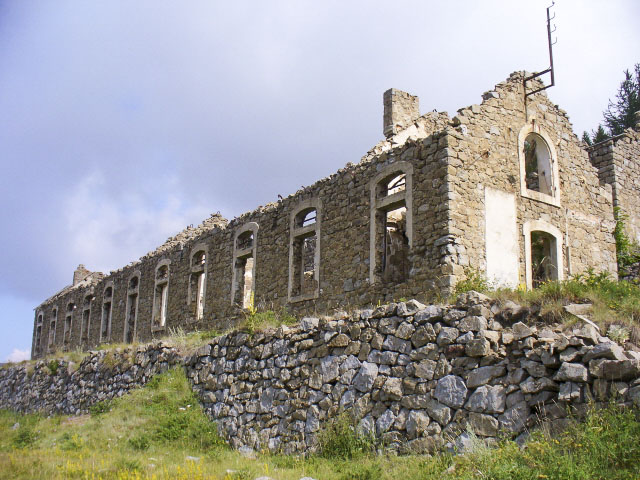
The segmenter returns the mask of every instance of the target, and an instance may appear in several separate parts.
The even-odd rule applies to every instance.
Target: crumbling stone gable
[[[534,250],[544,257],[544,272],[555,266],[560,279],[591,268],[616,272],[611,187],[602,183],[575,135],[565,113],[540,93],[529,97],[525,106],[521,72],[517,73],[485,94],[483,103],[461,110],[453,120],[445,113],[432,112],[418,117],[418,98],[397,90],[386,96],[388,120],[395,127],[356,164],[350,163],[334,174],[273,203],[255,209],[229,221],[216,214],[197,227],[189,227],[137,261],[106,276],[78,271],[83,280],[60,292],[36,308],[32,357],[37,357],[59,348],[92,348],[100,343],[106,304],[110,302],[111,324],[106,342],[143,341],[162,336],[179,327],[188,330],[232,327],[244,318],[245,311],[234,299],[234,274],[239,275],[233,247],[239,232],[251,226],[253,233],[251,296],[254,306],[265,309],[287,308],[293,314],[325,313],[350,307],[364,307],[403,298],[426,299],[435,292],[447,292],[466,275],[466,266],[488,274],[492,272],[492,239],[503,241],[502,225],[511,232],[513,262],[508,267],[514,284],[530,283],[538,270],[530,265]],[[291,217],[313,204],[320,214],[315,235],[320,252],[311,295],[293,295],[292,234],[307,232],[296,229]],[[530,133],[549,149],[550,164],[532,173],[541,182],[543,175],[554,175],[552,196],[532,191],[523,174],[523,148]],[[190,294],[193,254],[204,247],[206,253],[203,317],[195,316]],[[132,337],[126,334],[129,283],[133,274],[139,277],[135,331]],[[168,269],[166,306],[154,304],[157,268],[162,262]],[[384,184],[399,174],[406,175],[406,192],[400,196],[388,193]],[[70,341],[63,345],[65,310],[69,303],[75,303]],[[487,216],[487,204],[500,206],[503,196],[514,209],[492,212],[491,219],[505,217],[495,227]],[[166,308],[166,325],[152,326],[154,308]],[[87,336],[82,334],[86,296],[91,296]],[[55,308],[58,312],[54,345],[47,345]],[[533,235],[539,231],[548,236],[536,237],[542,244],[533,244]],[[104,297],[108,286],[112,289],[112,298]],[[403,105],[393,105],[394,98]]]
[[[507,81],[497,85],[494,90],[485,93],[482,104],[459,110],[447,132],[446,139],[449,153],[447,182],[451,185],[450,202],[450,238],[442,250],[448,252],[445,262],[451,286],[464,276],[464,268],[471,265],[483,272],[487,270],[485,194],[487,187],[511,195],[516,205],[518,264],[518,283],[527,284],[527,257],[524,238],[525,225],[545,224],[558,231],[562,245],[562,263],[559,267],[561,279],[583,271],[590,267],[597,271],[617,272],[615,248],[612,235],[614,225],[610,189],[602,185],[579,140],[573,132],[566,113],[550,102],[545,93],[539,93],[524,99],[523,73],[515,73]],[[558,176],[556,196],[538,196],[545,201],[525,196],[522,187],[519,154],[522,132],[533,131],[547,138],[557,163]]]

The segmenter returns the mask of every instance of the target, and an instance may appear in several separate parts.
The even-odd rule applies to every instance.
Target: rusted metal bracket
[[[555,4],[554,0],[551,6],[547,7],[547,22],[548,44],[550,64],[550,67],[542,71],[529,76],[524,79],[525,99],[529,96],[551,87],[555,85],[554,75],[553,54],[552,47],[558,40],[552,41],[552,35],[556,30],[555,25],[551,26],[551,22],[555,17],[555,13],[551,17],[550,10]],[[551,80],[550,84],[527,93],[527,82],[546,74],[550,73]]]

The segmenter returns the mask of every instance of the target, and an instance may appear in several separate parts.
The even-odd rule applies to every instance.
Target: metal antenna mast
[[[548,43],[550,67],[543,71],[534,74],[524,79],[525,95],[525,99],[529,96],[551,87],[555,85],[554,78],[553,54],[552,47],[558,40],[552,41],[552,35],[556,30],[555,23],[552,30],[551,20],[555,19],[555,13],[550,17],[550,9],[555,5],[555,1],[552,1],[552,5],[546,8],[547,16],[547,23]],[[530,92],[527,92],[527,82],[546,74],[550,72],[551,81],[549,85],[542,87]]]

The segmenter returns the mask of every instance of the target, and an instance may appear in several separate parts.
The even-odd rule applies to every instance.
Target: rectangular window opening
[[[85,342],[88,340],[89,334],[89,327],[90,311],[89,309],[85,309],[84,311],[83,309],[82,322],[82,336],[81,340]]]
[[[137,302],[138,294],[129,294],[127,302],[127,316],[125,336],[125,343],[133,343],[135,336],[135,328],[137,309]]]
[[[111,317],[111,309],[112,305],[111,302],[105,302],[103,305],[102,319],[101,326],[101,341],[105,341],[109,338]]]
[[[377,251],[381,257],[379,264],[381,268],[382,279],[386,282],[399,283],[407,279],[409,271],[409,243],[406,231],[406,207],[403,206],[396,209],[383,212],[378,216],[382,222],[380,245]]]

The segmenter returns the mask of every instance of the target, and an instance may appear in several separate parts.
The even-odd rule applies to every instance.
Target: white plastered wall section
[[[515,288],[519,283],[519,246],[518,239],[515,195],[510,193],[488,187],[485,187],[485,234],[486,256],[486,273],[487,279],[492,286]]]

